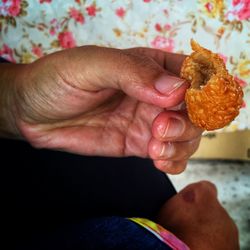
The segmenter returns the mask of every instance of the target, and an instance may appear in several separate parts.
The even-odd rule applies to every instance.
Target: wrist
[[[0,137],[17,139],[22,137],[17,126],[17,122],[18,112],[17,110],[18,104],[16,100],[17,88],[20,84],[25,66],[24,64],[16,64],[2,63],[0,66]]]

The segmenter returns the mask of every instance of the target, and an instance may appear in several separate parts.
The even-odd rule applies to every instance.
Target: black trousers
[[[28,143],[20,141],[0,139],[0,148],[1,161],[0,165],[1,209],[1,221],[7,234],[19,241],[38,233],[50,231],[69,223],[77,223],[88,217],[111,216],[123,216],[127,217],[136,216],[153,219],[164,202],[176,193],[174,188],[165,174],[155,169],[151,161],[147,159],[142,159],[133,157],[121,158],[88,157],[47,150],[38,150],[31,147]]]

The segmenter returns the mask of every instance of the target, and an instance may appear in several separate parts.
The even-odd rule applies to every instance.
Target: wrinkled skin
[[[128,156],[151,157],[156,167],[163,171],[174,174],[182,172],[185,168],[188,159],[198,147],[202,130],[193,126],[187,116],[186,110],[181,110],[180,107],[184,100],[185,91],[189,86],[186,82],[178,77],[184,56],[166,53],[158,50],[142,48],[138,48],[123,50],[90,46],[84,46],[55,53],[42,58],[31,64],[21,66],[18,70],[19,74],[15,81],[15,94],[10,94],[12,102],[12,111],[15,115],[15,126],[21,137],[29,141],[34,147],[60,150],[78,154],[121,157]]]

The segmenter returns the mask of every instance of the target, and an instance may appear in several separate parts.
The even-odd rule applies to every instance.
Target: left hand
[[[188,118],[185,110],[170,111],[170,109],[184,101],[184,95],[188,84],[178,77],[180,69],[184,56],[167,53],[158,50],[141,48],[124,50],[97,47],[93,46],[85,46],[62,51],[44,57],[31,64],[23,65],[22,69],[15,82],[15,91],[12,95],[15,116],[15,124],[23,137],[36,147],[54,149],[86,155],[111,156],[115,157],[128,156],[151,157],[156,167],[165,172],[175,174],[183,171],[190,156],[198,147],[202,131],[192,125]],[[156,86],[156,82],[163,77],[165,79],[159,90]],[[172,80],[182,82],[182,86],[170,84]]]

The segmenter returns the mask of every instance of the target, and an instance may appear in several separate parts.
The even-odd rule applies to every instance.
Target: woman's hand
[[[2,120],[9,117],[7,131],[18,135],[29,141],[34,147],[60,150],[85,155],[114,156],[114,157],[127,156],[151,157],[154,161],[156,167],[163,171],[170,173],[178,173],[184,170],[188,158],[197,149],[202,131],[191,124],[185,110],[177,109],[183,101],[188,84],[178,77],[180,69],[184,56],[166,53],[158,50],[139,48],[124,50],[91,46],[84,46],[51,54],[29,65],[5,65],[4,67],[18,67],[17,74],[10,87],[8,85],[8,101],[5,105],[14,116],[4,116]]]

